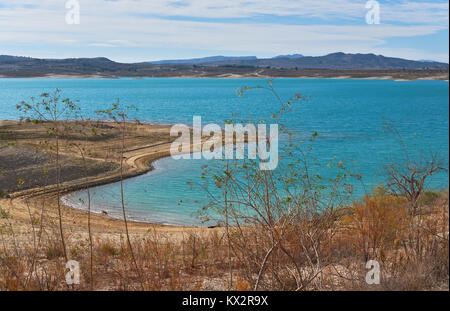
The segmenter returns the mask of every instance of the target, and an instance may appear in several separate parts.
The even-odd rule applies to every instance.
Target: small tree
[[[268,90],[275,98],[279,109],[270,117],[290,139],[280,157],[285,160],[274,170],[260,170],[258,161],[250,159],[228,160],[218,163],[217,167],[205,167],[203,175],[210,177],[203,186],[209,195],[210,203],[202,209],[205,219],[209,219],[218,213],[220,222],[224,220],[225,232],[228,245],[230,272],[230,287],[232,287],[232,268],[237,266],[240,276],[252,286],[253,290],[268,289],[285,289],[304,290],[311,287],[322,288],[322,271],[330,260],[330,255],[325,251],[326,245],[331,238],[334,230],[332,226],[335,218],[334,208],[340,204],[346,194],[341,190],[345,185],[346,176],[345,172],[334,179],[327,181],[313,172],[309,163],[311,147],[317,136],[317,132],[313,134],[308,145],[300,147],[298,143],[281,123],[282,116],[293,109],[293,104],[305,102],[307,98],[298,93],[285,103],[274,89],[270,80],[268,86],[244,87],[237,92],[239,96],[253,89]],[[208,190],[208,181],[219,189],[217,193]],[[341,165],[337,168],[342,171],[345,167]],[[329,186],[324,192],[325,184]],[[230,260],[233,254],[234,263]]]
[[[392,194],[403,196],[408,200],[410,209],[413,216],[417,215],[417,211],[419,206],[419,201],[426,188],[426,181],[432,176],[439,172],[447,170],[442,159],[440,158],[438,153],[432,153],[429,158],[425,158],[421,157],[418,161],[409,160],[403,164],[393,163],[386,165],[387,186]]]
[[[56,186],[57,203],[60,237],[64,256],[67,262],[68,259],[63,230],[62,217],[63,219],[60,198],[61,193],[60,180],[60,139],[68,129],[67,125],[62,121],[69,119],[79,108],[69,98],[63,99],[61,96],[61,89],[57,89],[52,93],[43,93],[37,98],[31,97],[29,103],[22,100],[21,104],[17,105],[17,109],[24,114],[20,119],[21,121],[26,120],[34,123],[43,122],[49,123],[48,134],[54,137],[54,145],[50,145],[50,150],[55,152],[55,162],[56,178],[55,182]]]
[[[91,194],[89,184],[90,179],[89,178],[88,168],[87,161],[86,157],[90,155],[90,151],[88,148],[88,140],[91,135],[96,135],[96,131],[94,127],[89,128],[90,120],[85,120],[81,117],[77,130],[83,139],[83,141],[79,143],[71,143],[70,146],[75,147],[76,151],[78,151],[82,159],[83,163],[84,175],[86,186],[87,195],[88,215],[88,230],[89,242],[90,256],[89,260],[90,272],[90,288],[92,291],[94,287],[93,266],[93,240],[91,224]]]
[[[133,106],[122,106],[118,99],[117,102],[112,105],[112,107],[106,110],[102,110],[96,111],[97,114],[105,117],[111,120],[118,125],[121,135],[120,161],[120,189],[121,201],[122,213],[125,226],[126,235],[127,239],[127,243],[133,262],[141,284],[141,288],[144,289],[143,279],[134,254],[130,238],[128,227],[128,223],[126,214],[123,181],[124,160],[125,144],[125,136],[127,131],[127,127],[131,124],[127,113],[131,110],[138,110]],[[137,123],[139,123],[137,119],[133,120]]]
[[[400,162],[396,162],[388,163],[385,167],[385,174],[387,179],[386,184],[387,189],[394,195],[403,196],[408,200],[410,211],[413,216],[417,215],[417,211],[420,199],[426,189],[426,182],[434,175],[440,172],[449,170],[442,159],[437,152],[431,152],[427,158],[420,154],[416,159],[410,157],[406,143],[405,143],[401,134],[391,122],[384,122],[384,125],[388,131],[394,134],[403,150],[404,159]]]

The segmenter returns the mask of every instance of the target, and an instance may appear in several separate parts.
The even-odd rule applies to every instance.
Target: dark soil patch
[[[11,192],[49,185],[55,184],[56,179],[55,156],[46,152],[29,147],[15,146],[0,146],[0,194],[4,195]],[[64,155],[60,157],[60,182],[67,182],[85,177],[85,169],[81,158],[74,156],[73,157]],[[98,160],[87,159],[86,164],[87,176],[94,176],[114,170],[119,167],[116,163]]]

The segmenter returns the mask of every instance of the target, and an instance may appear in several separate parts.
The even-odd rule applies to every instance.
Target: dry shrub
[[[367,196],[360,201],[353,204],[348,215],[344,216],[341,222],[345,229],[345,235],[353,247],[353,251],[365,261],[372,259],[384,259],[386,251],[393,248],[398,241],[397,239],[398,233],[404,230],[407,211],[405,205],[405,199],[389,195]]]
[[[46,258],[50,260],[59,258],[64,257],[64,252],[60,242],[61,241],[49,240],[46,246],[45,254]]]
[[[100,258],[103,257],[112,257],[116,256],[120,253],[119,252],[113,242],[109,239],[105,239],[101,240],[97,240],[96,244],[98,251],[98,255]]]
[[[249,291],[251,288],[251,286],[249,282],[247,281],[238,279],[238,281],[236,283],[236,290],[239,291]]]
[[[448,206],[448,193],[444,193],[438,198],[433,199],[433,206],[420,206],[418,215],[414,216],[408,213],[408,203],[402,198],[386,195],[367,196],[361,201],[353,204],[349,214],[343,217],[342,222],[345,234],[340,237],[335,247],[340,248],[351,247],[356,257],[352,259],[348,255],[346,269],[356,271],[356,275],[351,282],[347,282],[343,289],[413,290],[436,289],[448,289],[449,271]],[[381,268],[381,285],[367,285],[364,281],[366,271],[363,267],[368,260],[378,260]]]
[[[296,290],[299,284],[304,284],[303,290],[347,290],[352,289],[375,290],[415,290],[448,288],[449,261],[448,256],[448,193],[444,193],[431,205],[421,207],[421,215],[413,217],[404,210],[405,201],[401,198],[379,194],[366,197],[345,210],[326,215],[295,219],[285,226],[273,225],[270,232],[266,227],[250,226],[230,227],[230,236],[232,248],[233,288],[228,288],[229,266],[227,255],[228,244],[225,230],[212,230],[207,234],[189,231],[180,240],[154,231],[131,237],[138,266],[144,277],[143,282],[145,290],[186,290],[217,289],[252,290],[261,270],[263,260],[272,246],[276,246],[266,261],[264,270],[261,274],[258,289],[273,290]],[[13,240],[14,231],[12,226],[8,231],[3,230],[2,237],[4,245],[0,251],[0,290],[90,290],[89,259],[89,245],[76,240],[67,240],[68,249],[76,250],[76,258],[80,263],[82,275],[80,285],[69,287],[64,283],[65,265],[59,239],[45,238],[40,245],[33,265],[34,250],[31,236]],[[97,236],[94,245],[94,290],[139,290],[141,281],[134,268],[134,263],[125,239],[118,240]],[[365,280],[365,259],[379,260],[381,268],[381,285],[366,285]],[[281,235],[283,240],[278,240],[277,234]],[[52,238],[58,234],[48,234]]]

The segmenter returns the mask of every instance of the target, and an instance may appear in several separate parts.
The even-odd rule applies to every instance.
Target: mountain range
[[[237,57],[217,56],[210,56],[212,57],[196,58],[190,59],[168,60],[164,60],[147,62],[145,63],[154,64],[201,64],[212,63],[228,61],[242,61],[255,60],[258,58],[255,56],[247,56]]]
[[[292,69],[294,68],[301,69],[324,69],[343,70],[366,69],[406,69],[437,68],[448,67],[448,64],[431,61],[416,61],[398,58],[386,57],[382,55],[368,54],[347,54],[340,52],[321,56],[304,56],[300,54],[285,55],[281,55],[271,58],[258,58],[254,56],[240,57],[229,57],[219,56],[203,58],[180,60],[149,62],[152,64],[194,64],[208,66],[241,66],[268,67]]]
[[[235,57],[223,56],[212,56],[210,57],[197,58],[189,59],[165,60],[145,62],[151,64],[211,64],[223,62],[239,62],[256,61],[259,59],[255,56],[239,56]],[[304,56],[300,54],[292,54],[290,55],[280,55],[269,59],[273,60],[282,58],[293,59],[298,59]]]
[[[241,74],[260,73],[264,70],[264,75],[284,76],[287,72],[295,76],[301,75],[301,71],[315,70],[324,71],[353,71],[358,70],[362,71],[385,70],[432,70],[436,69],[448,71],[449,65],[445,63],[430,61],[417,61],[372,54],[348,54],[340,52],[321,56],[304,56],[299,54],[281,55],[271,58],[258,58],[254,56],[233,57],[219,56],[181,60],[166,60],[136,63],[119,63],[103,57],[89,58],[45,59],[4,55],[0,55],[0,76],[8,77],[13,76],[19,77],[57,75],[90,75],[113,76],[128,76],[132,77],[145,76],[188,76],[211,75],[215,76],[231,74]]]

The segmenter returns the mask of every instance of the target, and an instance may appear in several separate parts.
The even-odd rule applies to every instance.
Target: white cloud
[[[365,0],[338,0],[328,1],[306,0],[178,0],[119,0],[115,1],[99,0],[79,0],[81,7],[82,14],[98,16],[104,15],[113,18],[118,15],[124,18],[127,14],[134,15],[175,16],[211,18],[247,18],[266,14],[281,16],[295,15],[301,17],[313,17],[332,20],[337,18],[342,19],[359,19],[363,20],[366,13]],[[381,2],[382,19],[387,22],[398,22],[444,24],[448,25],[448,15],[449,6],[448,2],[425,2],[403,1],[397,1]],[[64,9],[65,0],[41,0],[38,4],[25,0],[15,0],[13,1],[3,1],[7,10],[19,12],[23,10],[35,10],[35,7],[61,14]],[[24,9],[32,4],[33,8]]]
[[[178,16],[212,18],[246,18],[261,15],[272,15],[283,16],[296,15],[300,17],[313,17],[331,20],[336,18],[343,19],[363,19],[367,11],[365,7],[366,0],[337,0],[329,1],[307,0],[186,0],[182,1],[164,0],[127,0],[113,1],[91,0],[88,7],[105,12],[114,12],[146,14],[165,16]],[[448,24],[448,14],[449,6],[448,2],[437,2],[390,1],[386,3],[381,3],[382,19],[387,22],[398,22],[417,23]],[[174,5],[174,3],[183,3],[183,5]]]
[[[88,46],[97,47],[115,47],[115,45],[114,44],[106,43],[89,43]]]
[[[64,1],[48,0],[40,1],[37,8],[25,8],[29,1],[17,0],[14,7],[0,7],[0,43],[45,44],[51,45],[65,43],[74,46],[85,46],[110,48],[121,47],[172,49],[195,49],[249,52],[259,51],[264,54],[279,54],[294,51],[304,54],[319,55],[337,51],[352,52],[371,52],[409,58],[431,58],[448,61],[448,54],[441,54],[406,48],[397,49],[389,48],[381,48],[388,38],[429,35],[444,29],[448,29],[448,3],[419,3],[402,1],[397,4],[382,4],[381,11],[382,25],[365,25],[365,1],[336,0],[332,1],[301,0],[188,0],[184,1],[162,0],[141,1],[137,0],[120,0],[116,1],[94,0],[81,0],[81,25],[66,25],[65,20],[66,11]],[[292,15],[307,17],[319,17],[327,21],[325,25],[283,25],[275,21],[270,23],[238,23],[170,20],[161,17],[171,15],[216,18],[232,18],[257,16],[261,14],[267,14],[283,16]],[[350,25],[332,25],[335,18],[357,20]],[[388,24],[389,21],[409,22],[409,24]]]

